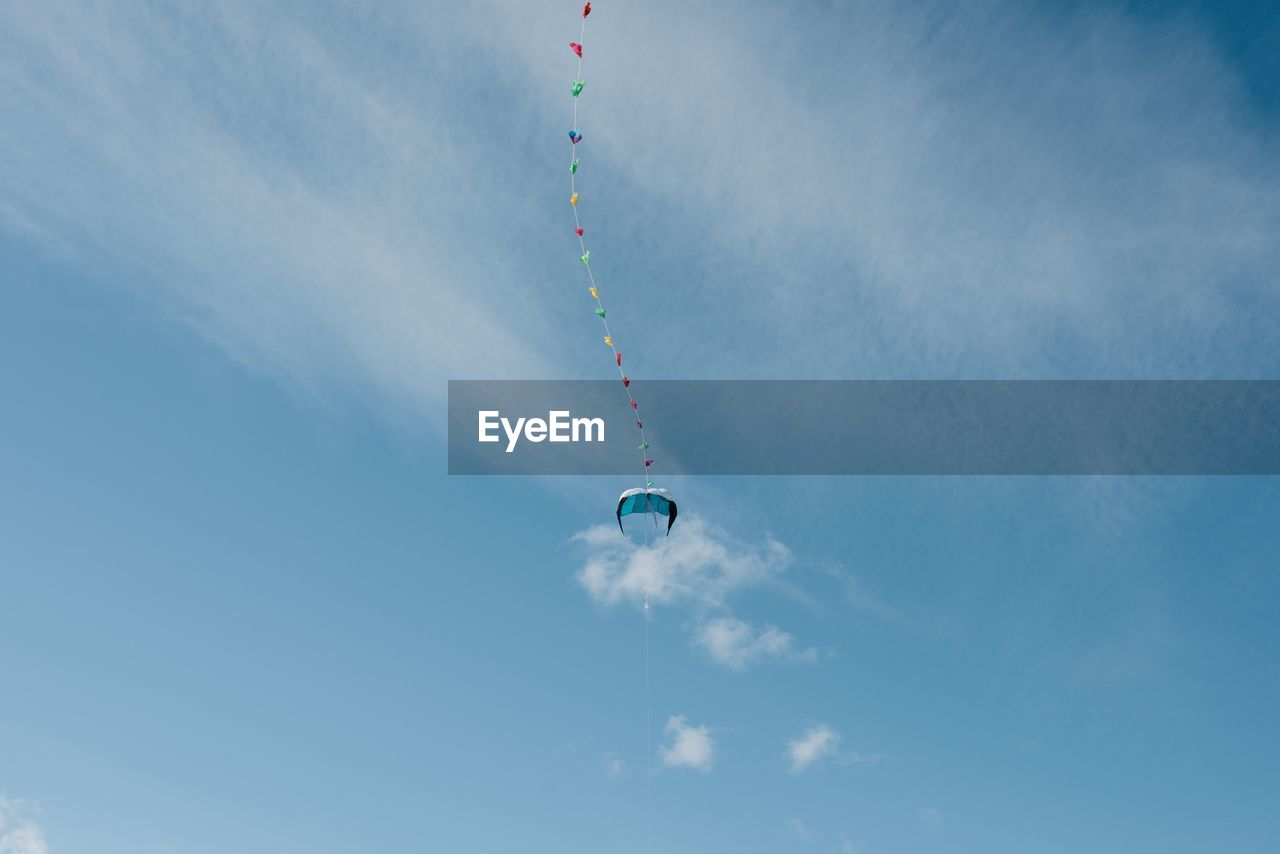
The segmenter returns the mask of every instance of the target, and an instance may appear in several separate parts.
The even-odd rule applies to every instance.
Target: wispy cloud
[[[660,747],[660,754],[664,765],[673,768],[685,768],[705,773],[710,772],[713,761],[713,744],[710,727],[704,726],[695,726],[688,724],[685,716],[677,715],[669,718],[664,730],[668,738],[668,743]]]
[[[800,775],[815,763],[827,758],[835,756],[842,739],[841,735],[833,728],[826,724],[817,724],[807,729],[801,736],[788,742],[786,753],[791,773]]]
[[[786,823],[787,828],[797,841],[814,850],[836,851],[840,854],[857,854],[860,850],[853,838],[847,832],[840,832],[833,834],[820,830],[818,826],[805,819],[798,817],[790,817]]]
[[[767,661],[784,662],[816,662],[819,656],[815,648],[798,649],[794,636],[771,625],[758,629],[746,622],[733,617],[716,617],[702,624],[696,632],[694,643],[714,662],[735,671],[742,671],[756,664]]]
[[[621,316],[638,318],[654,294],[643,281],[698,281],[698,288],[664,287],[661,331],[627,338],[639,358],[680,353],[668,375],[1234,374],[1263,375],[1276,365],[1280,192],[1274,145],[1240,110],[1232,69],[1191,20],[1151,28],[1123,15],[1080,12],[1046,21],[1018,3],[970,6],[936,15],[889,2],[861,4],[844,20],[807,18],[761,3],[743,14],[661,0],[593,18],[586,202],[600,223],[598,252]],[[430,418],[447,376],[542,376],[581,365],[595,337],[550,333],[575,328],[551,283],[573,268],[563,221],[562,142],[568,65],[553,58],[571,21],[537,4],[482,2],[458,8],[382,3],[376,11],[334,2],[270,8],[235,0],[211,5],[133,4],[127,14],[61,0],[0,11],[0,110],[11,117],[0,134],[0,228],[76,251],[82,266],[156,299],[245,362],[307,389],[353,388]],[[708,315],[753,345],[727,348],[724,336],[705,334]],[[772,36],[783,24],[805,51],[779,49]]]
[[[527,289],[529,258],[485,250],[539,220],[525,213],[527,192],[487,165],[493,152],[482,134],[455,134],[460,82],[420,66],[464,52],[448,32],[466,18],[430,27],[408,7],[379,20],[317,3],[309,17],[232,2],[207,6],[134,5],[127,14],[52,0],[35,6],[6,8],[0,43],[0,109],[22,122],[8,122],[0,139],[0,196],[5,199],[4,223],[28,232],[54,235],[76,249],[80,265],[126,280],[137,293],[154,298],[247,363],[309,390],[359,386],[387,402],[419,411],[441,397],[445,376],[545,375],[537,350],[520,345],[521,334],[537,333],[544,310]],[[418,50],[399,54],[399,73],[366,65],[362,56],[390,56],[400,27],[417,28]],[[434,87],[405,86],[409,79],[435,81]]]
[[[910,619],[899,609],[867,589],[862,581],[852,574],[839,569],[832,569],[831,574],[843,588],[844,597],[850,606],[857,611],[880,621],[906,627],[911,625]]]
[[[0,854],[48,854],[49,849],[40,826],[30,817],[35,808],[25,801],[11,799],[0,793]]]
[[[800,775],[817,763],[828,761],[844,766],[859,765],[875,765],[887,758],[883,753],[867,754],[841,749],[843,738],[840,732],[826,722],[809,725],[798,737],[787,741],[785,756],[791,774]]]
[[[1247,316],[1231,282],[1272,308],[1278,297],[1269,286],[1280,264],[1280,248],[1267,236],[1280,216],[1280,180],[1273,146],[1239,111],[1233,70],[1192,20],[1148,25],[1113,11],[1044,16],[1042,8],[1003,2],[972,7],[862,3],[843,20],[798,18],[782,7],[755,6],[742,15],[726,16],[721,8],[679,6],[680,32],[665,27],[675,4],[658,0],[616,30],[598,30],[593,73],[610,79],[620,96],[591,104],[591,121],[606,131],[611,168],[627,168],[638,198],[660,198],[663,220],[630,223],[651,238],[684,247],[681,231],[698,234],[700,286],[679,304],[694,310],[664,317],[665,330],[700,367],[722,366],[720,338],[700,334],[706,308],[753,343],[754,353],[733,353],[735,370],[788,376],[799,365],[818,372],[893,375],[908,373],[1189,372],[1258,365],[1258,345],[1274,365],[1273,321]],[[527,22],[510,20],[505,34],[512,50],[530,57],[531,73],[542,74],[540,41],[528,39]],[[765,41],[782,28],[804,52]],[[672,128],[679,128],[681,158],[669,158]],[[686,276],[687,258],[670,260],[670,276]],[[803,169],[797,169],[796,141],[803,140]],[[793,86],[792,62],[808,85]],[[731,281],[732,302],[715,280]],[[670,51],[685,57],[677,66],[665,61]]]
[[[928,830],[937,830],[941,829],[944,823],[944,816],[942,811],[935,807],[921,807],[917,809],[917,819],[924,828]]]
[[[626,764],[623,759],[611,753],[606,753],[603,757],[606,776],[610,779],[618,779],[622,777],[626,774]]]
[[[798,841],[808,844],[811,843],[817,838],[817,833],[813,827],[806,821],[799,817],[790,817],[787,822],[788,826]]]

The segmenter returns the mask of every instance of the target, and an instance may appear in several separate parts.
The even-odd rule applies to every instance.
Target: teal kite
[[[623,516],[639,513],[662,515],[668,518],[666,531],[668,536],[677,516],[677,504],[667,493],[666,489],[656,489],[650,488],[635,488],[624,491],[619,498],[616,514],[620,529],[625,533],[622,523]]]

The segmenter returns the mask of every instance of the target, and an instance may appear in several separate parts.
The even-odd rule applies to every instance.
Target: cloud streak
[[[1270,286],[1280,269],[1280,158],[1236,97],[1234,73],[1191,19],[1156,28],[1122,15],[1081,12],[1046,20],[1016,3],[952,8],[864,3],[842,20],[814,19],[761,3],[736,12],[658,0],[592,19],[591,76],[582,109],[591,131],[582,180],[607,290],[626,329],[628,356],[650,376],[1269,375],[1280,362],[1279,294]],[[369,10],[331,2],[270,9],[236,0],[213,5],[134,4],[127,13],[52,0],[0,11],[0,107],[11,120],[0,133],[0,227],[159,303],[252,367],[319,394],[335,388],[431,419],[447,377],[593,375],[594,328],[556,284],[573,272],[560,165],[568,95],[561,9],[482,1],[462,11],[391,2]],[[662,323],[635,334],[660,292]],[[772,39],[783,24],[800,52]]]
[[[375,398],[422,413],[441,397],[440,380],[456,375],[546,375],[537,353],[517,343],[521,334],[541,335],[543,313],[525,285],[527,265],[508,253],[472,251],[520,229],[527,191],[482,167],[486,144],[449,133],[454,107],[442,85],[417,96],[388,69],[363,67],[360,53],[375,44],[390,50],[394,22],[360,18],[343,38],[334,30],[336,7],[304,19],[232,2],[209,7],[133,6],[128,15],[54,1],[35,7],[12,7],[5,16],[0,104],[7,115],[23,115],[0,135],[0,196],[6,200],[6,222],[63,239],[84,267],[110,272],[186,320],[246,363],[307,389],[372,389]],[[423,48],[446,49],[446,33],[418,33]],[[463,196],[487,198],[484,209],[457,210]],[[431,79],[406,52],[400,70]]]

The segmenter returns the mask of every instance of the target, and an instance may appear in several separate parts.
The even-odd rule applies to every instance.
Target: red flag
[[[584,7],[582,15],[585,19],[591,12],[592,7],[590,2],[587,2]]]
[[[651,467],[654,461],[650,459],[646,459],[644,462],[645,467]]]
[[[579,236],[583,236],[584,232],[584,228],[579,227],[575,229],[575,233]]]
[[[570,42],[569,45],[571,49],[580,59],[583,54],[583,48],[581,44],[574,42]]]
[[[616,352],[616,361],[618,366],[620,366],[622,361],[622,355],[619,351],[617,354]]]
[[[622,382],[623,382],[624,388],[629,387],[630,381],[628,377],[624,376]]]
[[[634,400],[631,401],[631,406],[634,410],[638,410],[638,403]]]

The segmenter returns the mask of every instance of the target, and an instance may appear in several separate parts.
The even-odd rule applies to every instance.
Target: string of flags
[[[610,349],[640,436],[639,450],[642,462],[646,488],[641,492],[648,493],[653,487],[652,475],[654,460],[649,453],[651,446],[646,437],[644,423],[640,417],[638,403],[631,390],[632,381],[623,368],[623,353],[617,349],[609,327],[602,292],[591,268],[591,251],[587,248],[584,228],[579,206],[580,195],[576,187],[576,180],[581,162],[578,146],[583,140],[583,135],[578,126],[578,106],[580,97],[585,88],[583,69],[586,22],[592,11],[592,4],[587,1],[582,10],[581,30],[577,41],[571,41],[568,46],[577,59],[577,72],[569,90],[573,98],[573,120],[568,135],[572,145],[569,166],[571,192],[569,199],[574,219],[574,233],[580,242],[580,260],[586,270],[589,282],[588,293],[595,304],[595,313],[601,320],[604,332],[603,343]]]
[[[591,253],[587,246],[579,205],[580,197],[575,183],[581,163],[578,153],[583,137],[578,125],[578,104],[585,85],[582,72],[586,25],[592,10],[592,2],[586,2],[582,9],[579,40],[568,43],[577,60],[577,72],[570,88],[573,101],[573,118],[568,134],[571,144],[569,165],[570,181],[570,203],[574,220],[574,233],[579,240],[580,259],[586,271],[589,285],[587,289],[603,328],[603,342],[610,350],[639,433],[640,441],[637,447],[643,464],[644,487],[626,490],[619,496],[615,513],[620,530],[625,534],[622,517],[634,514],[650,515],[654,523],[652,536],[656,536],[658,515],[667,516],[666,532],[668,536],[678,514],[677,505],[665,489],[656,489],[651,478],[654,464],[638,404],[631,391],[631,381],[623,365],[623,355],[616,345],[609,326],[602,293],[591,267]],[[651,730],[651,704],[649,684],[649,619],[651,574],[644,591],[645,629],[645,692],[646,742]],[[646,743],[646,764],[652,753]],[[652,825],[651,816],[647,825]]]

